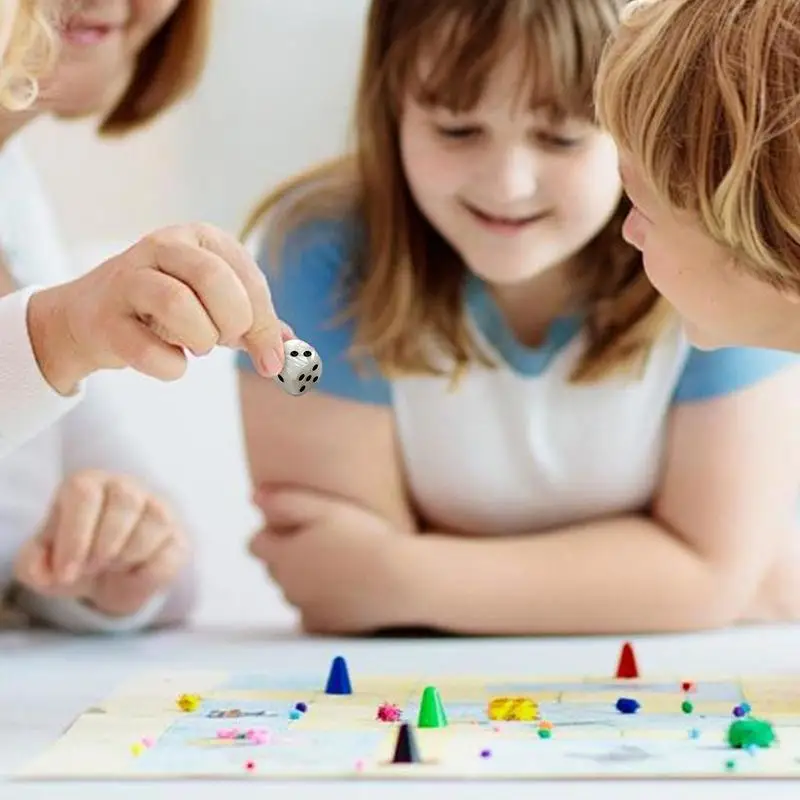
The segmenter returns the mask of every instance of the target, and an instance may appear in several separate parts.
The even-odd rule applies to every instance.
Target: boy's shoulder
[[[690,347],[674,395],[674,403],[696,402],[733,394],[761,382],[788,368],[800,366],[800,355],[784,351],[744,347],[731,347],[709,350]]]

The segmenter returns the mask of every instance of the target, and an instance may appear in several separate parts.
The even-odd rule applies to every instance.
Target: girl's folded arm
[[[287,395],[272,383],[246,369],[239,372],[241,409],[250,476],[254,491],[266,486],[292,486],[314,490],[350,501],[374,511],[400,530],[413,530],[415,523],[406,495],[403,472],[396,442],[393,410],[386,404],[361,402],[331,394],[315,393],[300,398]]]
[[[434,533],[415,538],[408,568],[426,592],[427,624],[466,633],[547,634],[701,629],[731,624],[746,615],[764,579],[798,530],[798,487],[800,479],[800,368],[794,367],[743,391],[701,402],[680,404],[671,415],[664,473],[650,513],[598,520],[545,533],[499,538],[467,538]]]

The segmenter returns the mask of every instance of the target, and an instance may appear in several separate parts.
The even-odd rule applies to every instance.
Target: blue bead
[[[736,705],[738,706],[734,707],[733,712],[732,712],[734,716],[740,718],[744,716],[746,712],[745,711],[742,706]]]
[[[640,707],[639,702],[631,698],[620,697],[616,703],[616,708],[620,713],[627,714],[634,714]]]
[[[295,706],[296,710],[302,713],[306,712],[308,708],[306,703],[302,702],[298,702]]]
[[[743,702],[739,706],[745,714],[746,714],[750,713],[751,709],[751,705],[747,702]]]
[[[697,729],[691,729],[689,732],[689,737],[692,739],[696,739],[700,737],[700,731]]]
[[[302,714],[301,712],[295,709],[292,709],[289,714],[289,718],[293,720],[296,720],[301,718]]]

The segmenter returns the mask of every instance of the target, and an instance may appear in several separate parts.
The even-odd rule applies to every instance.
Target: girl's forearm
[[[475,538],[431,533],[413,537],[410,580],[417,588],[411,593],[420,600],[419,623],[466,634],[524,635],[529,634],[585,634],[702,629],[730,623],[739,610],[735,590],[735,583],[717,567],[646,516],[627,516],[598,521],[549,533],[509,537]]]

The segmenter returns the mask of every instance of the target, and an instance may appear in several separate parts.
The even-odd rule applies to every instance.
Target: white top
[[[51,285],[65,279],[64,257],[56,238],[47,234],[55,228],[49,210],[44,202],[33,172],[23,160],[16,144],[9,144],[0,154],[0,247],[15,276],[24,276],[24,280],[16,279],[22,290],[0,299],[0,459],[54,422],[78,403],[84,391],[68,398],[58,394],[46,381],[40,371],[31,346],[26,319],[28,302],[37,285]]]
[[[0,458],[5,457],[19,446],[56,421],[79,402],[83,394],[83,389],[70,396],[62,396],[52,388],[42,375],[33,351],[28,331],[27,318],[28,300],[38,287],[29,287],[0,299]]]
[[[277,274],[268,263],[269,251],[263,245],[263,228],[254,235],[251,246],[268,276],[276,310],[321,356],[324,372],[315,390],[359,402],[383,405],[393,411],[406,476],[415,508],[432,529],[460,530],[489,535],[526,534],[615,514],[636,513],[647,507],[657,489],[670,414],[677,405],[738,392],[787,367],[800,364],[798,355],[737,347],[707,352],[691,348],[677,322],[660,336],[640,377],[613,377],[590,385],[570,383],[569,377],[585,346],[582,319],[562,316],[552,324],[541,347],[528,348],[518,342],[484,283],[474,277],[466,278],[464,289],[465,314],[478,340],[499,365],[494,369],[472,366],[452,389],[447,377],[403,377],[389,380],[376,371],[359,373],[347,356],[353,341],[353,323],[340,321],[348,301],[349,265],[358,259],[362,237],[359,224],[349,221],[311,223],[290,235]],[[239,357],[240,369],[252,369],[247,358]]]
[[[95,468],[145,479],[149,472],[139,457],[135,443],[125,438],[116,422],[123,410],[114,410],[113,398],[104,394],[102,384],[91,382],[82,403],[79,397],[63,398],[49,388],[39,372],[25,330],[25,313],[30,287],[0,300],[0,331],[4,331],[0,351],[0,454],[7,456],[0,461],[0,595],[35,619],[71,630],[120,632],[142,627],[164,613],[181,613],[174,608],[175,602],[185,605],[187,584],[182,584],[172,597],[160,596],[129,618],[107,617],[77,601],[41,597],[12,585],[13,564],[19,547],[44,523],[54,493],[66,476],[79,469]],[[0,248],[18,286],[51,285],[72,277],[53,219],[37,177],[15,141],[0,149]]]

